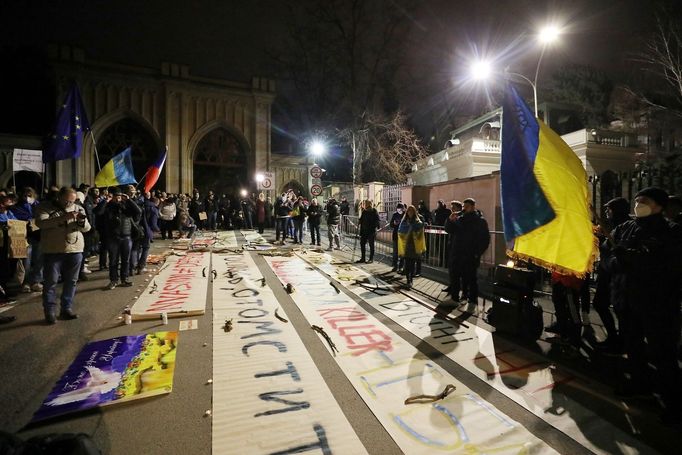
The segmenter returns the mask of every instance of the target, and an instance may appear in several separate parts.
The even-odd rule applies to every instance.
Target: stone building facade
[[[85,142],[82,155],[79,159],[56,162],[48,172],[48,180],[63,184],[93,182],[100,165],[127,146],[131,146],[136,178],[140,181],[147,168],[165,147],[168,151],[167,161],[157,187],[174,192],[190,192],[196,187],[203,193],[210,188],[220,192],[235,192],[239,189],[255,187],[255,172],[270,170],[271,150],[271,106],[275,97],[275,84],[273,80],[254,77],[250,84],[191,75],[189,66],[165,62],[155,69],[88,60],[80,49],[60,45],[49,50],[57,89],[57,103],[61,103],[70,81],[77,81],[93,133]]]

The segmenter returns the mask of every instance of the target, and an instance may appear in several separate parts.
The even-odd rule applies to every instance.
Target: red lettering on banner
[[[366,314],[351,307],[344,307],[342,308],[322,309],[317,311],[332,328],[338,331],[339,335],[343,337],[348,348],[354,350],[353,355],[358,356],[371,351],[393,351],[391,337],[375,326],[373,325],[362,325],[342,324],[367,320]]]
[[[355,357],[371,351],[392,351],[391,338],[382,331],[377,329],[371,325],[347,327],[339,328],[339,333],[346,341],[347,347],[358,351],[352,353]]]

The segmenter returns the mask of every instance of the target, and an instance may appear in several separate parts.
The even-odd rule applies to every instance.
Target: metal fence
[[[443,226],[428,225],[425,230],[425,237],[427,249],[422,258],[422,264],[435,268],[447,269],[448,243],[448,235]],[[506,246],[504,242],[504,234],[500,231],[490,231],[491,239],[490,245],[480,260],[484,266],[493,267],[498,264],[506,262]],[[343,217],[341,224],[341,233],[345,246],[352,248],[360,255],[360,239],[359,216],[348,215]],[[387,215],[380,217],[382,229],[377,232],[375,244],[375,256],[383,256],[389,259],[393,256],[392,227],[388,226]]]

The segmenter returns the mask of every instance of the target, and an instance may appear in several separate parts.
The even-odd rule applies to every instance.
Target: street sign
[[[310,172],[311,177],[317,179],[321,178],[322,174],[322,169],[317,165],[313,165],[315,166],[311,167]]]
[[[263,177],[262,181],[258,182],[258,189],[261,190],[269,190],[274,189],[275,177],[275,173],[273,172],[262,172]]]
[[[311,187],[310,191],[313,196],[318,196],[322,193],[322,189],[321,185],[317,184],[313,184]]]

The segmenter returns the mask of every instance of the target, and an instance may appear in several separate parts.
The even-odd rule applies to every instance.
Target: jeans
[[[56,288],[60,276],[62,277],[63,287],[60,302],[62,311],[70,310],[72,306],[82,260],[82,253],[47,253],[43,255],[44,263],[44,284],[42,298],[45,311],[53,313],[56,307]]]
[[[319,245],[321,241],[320,232],[320,226],[319,222],[317,223],[309,223],[309,226],[311,238],[311,244],[315,244]]]
[[[216,230],[217,228],[217,223],[218,213],[214,211],[212,212],[208,212],[208,217],[207,221],[209,229],[212,230]]]
[[[130,257],[132,246],[132,241],[129,235],[119,238],[109,239],[107,243],[109,258],[109,277],[111,282],[118,282],[119,278],[119,266],[120,268],[120,278],[122,282],[128,279],[130,268]]]
[[[166,239],[167,238],[172,240],[173,236],[173,229],[175,228],[175,224],[174,220],[159,220],[159,221],[161,232],[162,239]]]
[[[133,246],[130,257],[130,274],[132,275],[136,269],[141,269],[146,267],[147,258],[149,253],[150,245],[150,239],[146,237],[133,242]]]
[[[305,221],[296,219],[295,221],[294,219],[294,241],[297,242],[302,243],[303,233],[303,226],[304,222]]]
[[[277,242],[280,238],[280,231],[282,234],[282,241],[284,241],[287,237],[287,217],[283,217],[279,218],[279,216],[276,220],[276,240]]]

